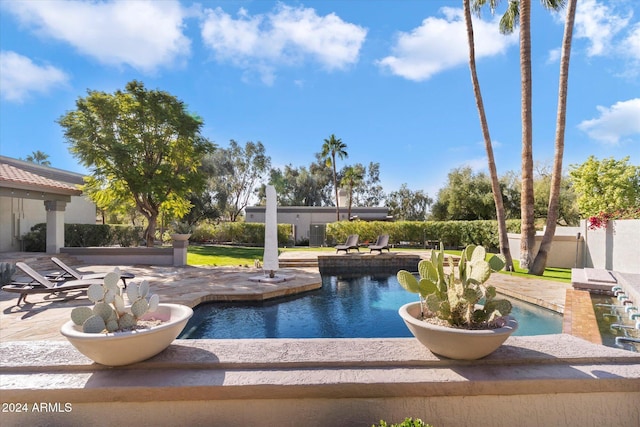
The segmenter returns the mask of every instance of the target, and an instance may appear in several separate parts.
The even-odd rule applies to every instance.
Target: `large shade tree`
[[[134,80],[128,83],[124,91],[118,90],[113,93],[89,90],[87,97],[80,97],[76,102],[76,109],[67,113],[57,121],[62,127],[71,152],[90,172],[84,188],[89,197],[100,207],[112,205],[114,201],[134,206],[148,220],[144,235],[148,246],[153,246],[158,215],[162,212],[175,217],[181,217],[189,211],[190,206],[187,196],[203,187],[204,181],[198,169],[204,155],[213,149],[214,145],[199,134],[203,121],[198,117],[188,112],[185,104],[174,96],[159,90],[147,90],[142,83]]]
[[[629,156],[617,161],[613,157],[600,160],[591,155],[585,162],[579,165],[571,165],[569,174],[571,181],[578,196],[577,202],[581,215],[588,217],[599,215],[600,213],[611,214],[617,211],[630,211],[640,209],[640,166],[629,164]]]
[[[254,194],[258,193],[260,183],[270,170],[271,160],[266,154],[264,145],[260,142],[255,143],[250,141],[245,143],[244,147],[231,139],[228,148],[219,148],[211,155],[206,157],[206,163],[210,164],[209,168],[212,172],[208,179],[208,188],[226,220],[236,222]]]
[[[332,167],[336,209],[337,222],[340,220],[338,190],[338,182],[336,164],[336,157],[343,159],[347,158],[348,154],[346,150],[347,146],[341,139],[337,138],[332,133],[329,138],[324,140],[321,151],[321,155],[325,160],[327,166]]]
[[[427,193],[422,190],[414,191],[408,188],[407,184],[403,183],[399,190],[391,192],[386,196],[386,204],[389,208],[389,214],[393,216],[395,220],[418,221],[424,221],[428,215],[429,209],[433,202],[433,200]]]

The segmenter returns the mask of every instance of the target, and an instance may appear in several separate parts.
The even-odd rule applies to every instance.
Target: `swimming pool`
[[[383,274],[352,277],[338,276],[323,276],[321,289],[296,296],[260,302],[222,303],[209,303],[196,307],[194,315],[179,337],[183,339],[262,338],[365,338],[412,337],[398,313],[399,306],[417,300],[417,295],[405,291],[398,282],[395,275]],[[511,299],[514,306],[512,313],[519,321],[519,328],[514,335],[536,335],[560,333],[562,328],[562,315],[534,305]]]

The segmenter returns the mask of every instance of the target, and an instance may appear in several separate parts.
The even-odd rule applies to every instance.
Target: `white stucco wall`
[[[618,220],[610,221],[605,229],[590,230],[585,220],[581,220],[581,224],[586,243],[586,250],[584,256],[584,267],[613,270],[626,273],[640,273],[640,220]]]
[[[582,234],[578,240],[577,236],[577,232],[573,232],[576,227],[569,227],[573,230],[560,230],[563,228],[558,226],[547,261],[546,266],[552,268],[568,268],[581,267],[581,263],[583,262],[584,238]],[[520,234],[508,233],[509,245],[512,258],[516,260],[520,259]],[[542,233],[537,233],[535,238],[534,253],[537,253],[541,243],[543,235]]]
[[[44,201],[28,199],[4,197],[0,197],[0,252],[17,251],[21,251],[20,242],[17,238],[30,231],[33,226],[37,224],[46,222],[46,213]],[[64,223],[90,224],[95,224],[96,218],[96,209],[95,204],[85,197],[81,196],[71,196],[71,202],[66,205],[64,215]]]

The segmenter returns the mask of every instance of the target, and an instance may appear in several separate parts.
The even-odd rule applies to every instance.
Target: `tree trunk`
[[[147,217],[148,223],[147,227],[145,230],[145,238],[147,247],[154,247],[155,238],[155,234],[157,223],[157,215]]]
[[[335,152],[334,154],[333,152],[332,157],[333,177],[335,193],[336,205],[336,211],[337,221],[340,221],[339,208],[338,188],[337,183],[337,174],[335,162]]]
[[[542,275],[546,266],[548,255],[551,249],[553,238],[555,234],[556,226],[559,213],[559,199],[561,183],[564,144],[569,68],[573,29],[577,0],[569,0],[561,56],[558,102],[555,142],[554,163],[548,209],[548,213],[545,231],[540,247],[530,270],[530,274]]]
[[[463,0],[463,3],[469,48],[469,63],[474,93],[477,107],[480,119],[481,127],[488,159],[488,163],[491,179],[492,192],[496,209],[496,215],[498,226],[500,253],[506,258],[505,270],[513,271],[513,264],[510,252],[503,201],[497,173],[490,134],[483,103],[479,82],[476,71],[475,52],[475,46],[472,21],[470,7],[470,0]]]
[[[520,31],[520,57],[521,79],[521,108],[522,130],[522,145],[521,162],[522,166],[521,189],[521,231],[520,254],[520,267],[526,269],[530,267],[535,238],[533,175],[532,132],[532,87],[531,64],[531,51],[530,14],[531,0],[520,0],[520,11],[519,15]]]

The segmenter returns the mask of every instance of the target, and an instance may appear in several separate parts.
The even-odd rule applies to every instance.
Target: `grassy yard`
[[[193,246],[188,246],[187,264],[192,265],[225,266],[253,266],[256,259],[262,260],[264,249],[260,247],[226,246],[222,245],[208,246]],[[540,279],[570,283],[571,279],[571,270],[559,268],[546,268],[544,274]],[[280,253],[287,251],[308,251],[317,252],[334,253],[335,249],[331,247],[325,247],[321,248],[315,247],[297,247],[293,248],[279,248]],[[523,277],[533,277],[527,274],[526,270],[520,269],[518,261],[514,259],[514,264],[515,272],[510,272],[502,271],[501,274],[505,274]],[[460,255],[460,251],[445,251],[448,253]],[[393,249],[403,251],[412,249]]]

